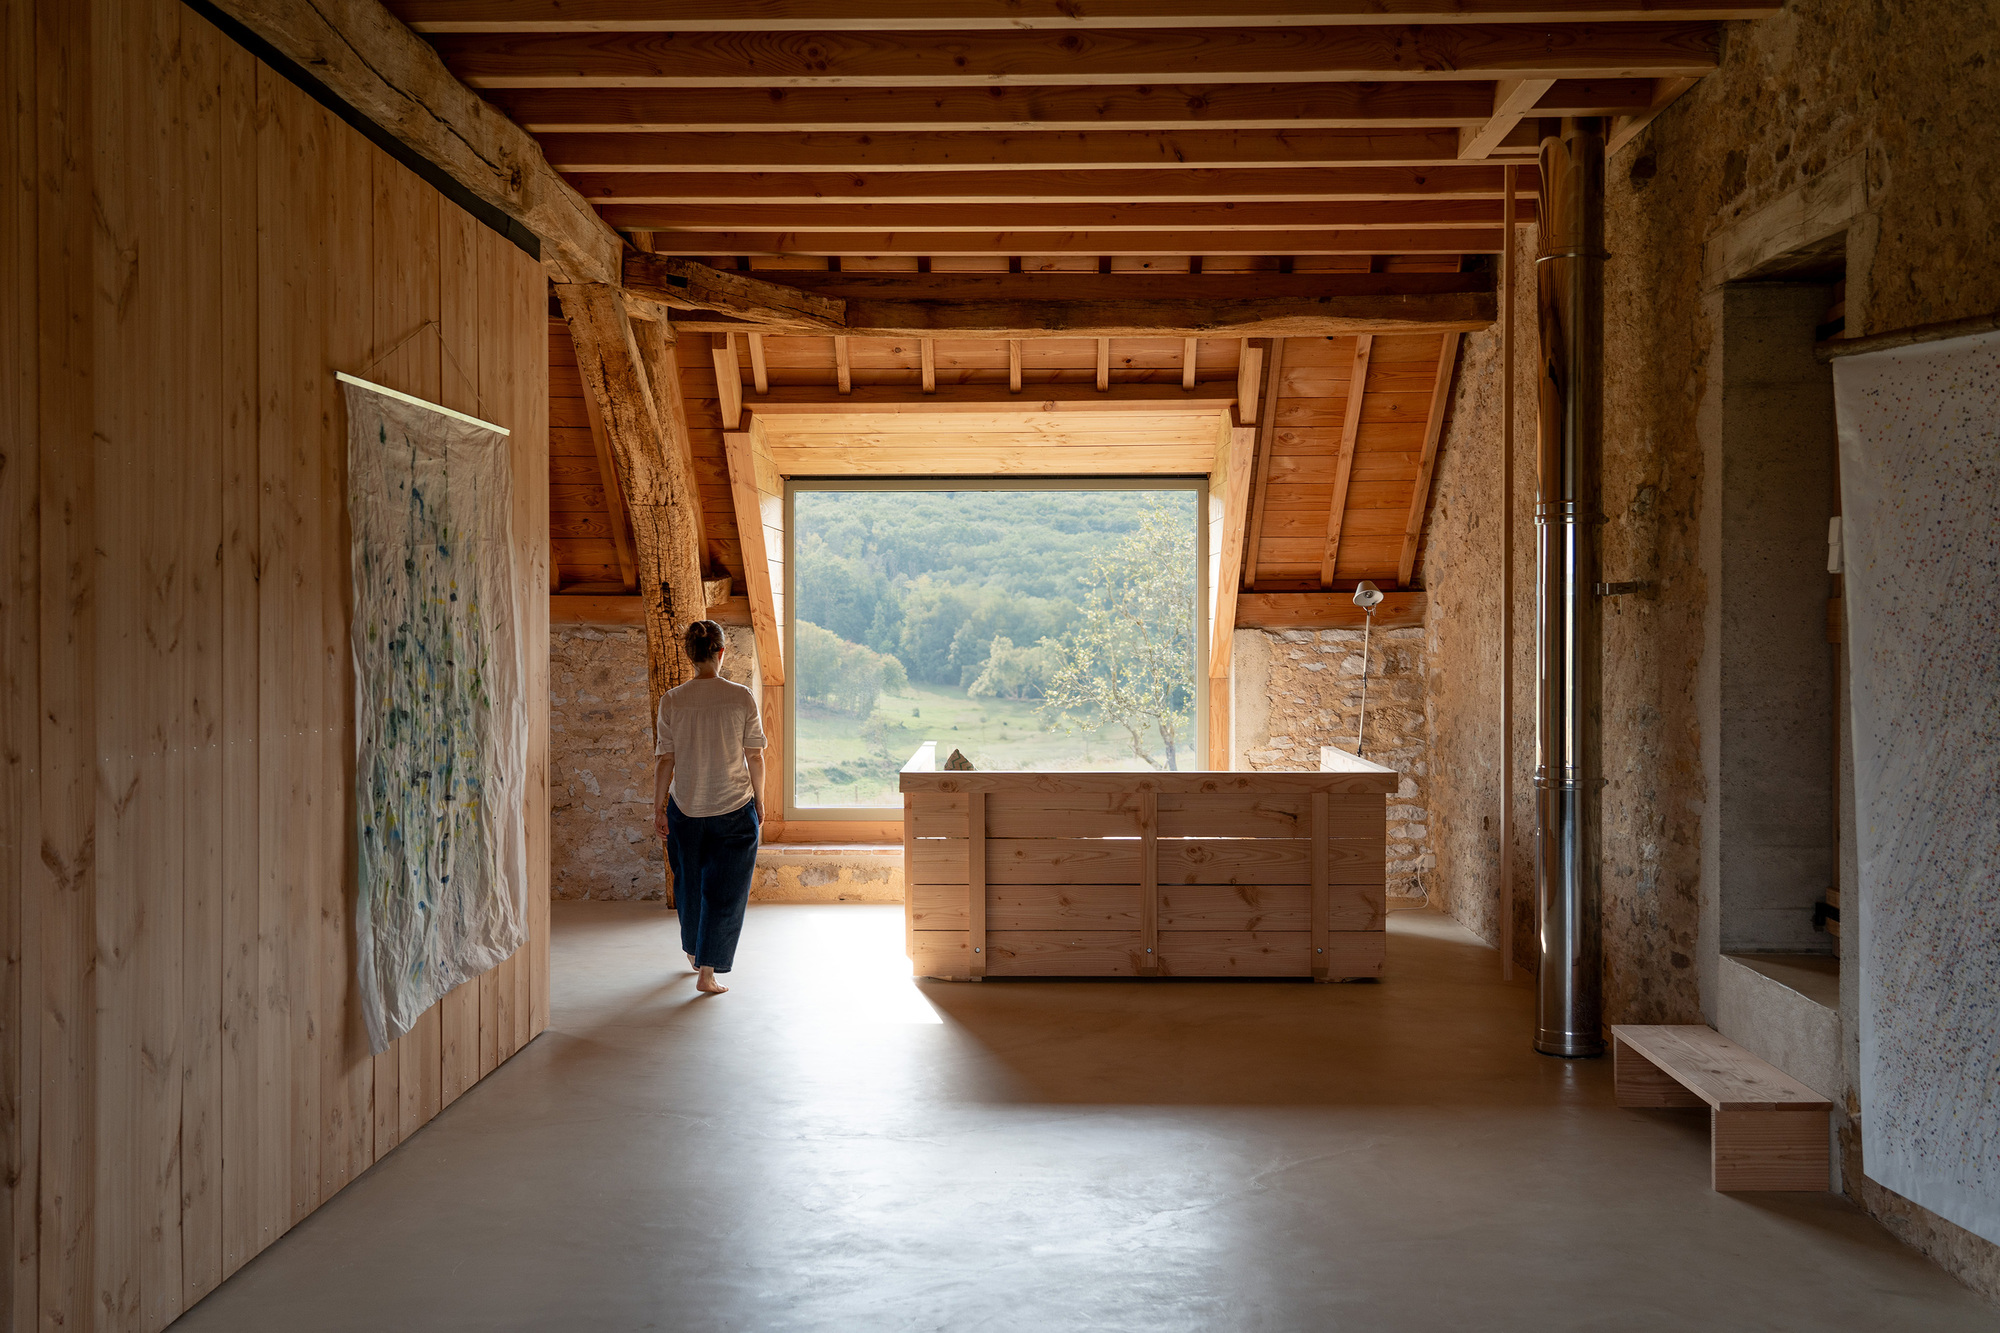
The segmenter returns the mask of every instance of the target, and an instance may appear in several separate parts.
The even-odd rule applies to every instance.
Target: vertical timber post
[[[1601,443],[1604,137],[1596,119],[1564,119],[1559,135],[1544,136],[1540,150],[1541,226],[1537,270],[1540,368],[1536,523],[1537,579],[1536,892],[1540,926],[1536,1050],[1559,1057],[1584,1057],[1602,1054],[1598,746],[1601,675],[1599,617],[1593,593]]]

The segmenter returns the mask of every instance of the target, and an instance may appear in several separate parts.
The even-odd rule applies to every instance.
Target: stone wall
[[[556,899],[662,899],[665,895],[664,851],[651,826],[653,753],[649,712],[645,634],[641,627],[552,626],[550,653],[551,710],[550,745],[552,892]]]
[[[1465,336],[1440,444],[1421,567],[1429,602],[1425,627],[1427,731],[1433,775],[1428,796],[1437,869],[1432,882],[1435,902],[1486,940],[1500,948],[1501,858],[1500,779],[1503,435],[1502,342],[1499,326]],[[1536,318],[1532,283],[1536,230],[1527,225],[1516,240],[1515,359],[1515,460],[1513,483],[1513,748],[1515,777],[1512,820],[1513,926],[1511,941],[1517,963],[1532,968],[1535,951],[1532,876],[1534,693],[1533,688],[1535,361]]]
[[[1796,0],[1773,19],[1729,25],[1721,65],[1611,162],[1607,175],[1605,577],[1657,580],[1658,597],[1606,616],[1605,813],[1607,1021],[1695,1021],[1714,1016],[1719,968],[1716,807],[1720,511],[1722,282],[1770,273],[1770,262],[1834,239],[1844,252],[1848,337],[2000,310],[2000,169],[2000,32],[1990,5],[1937,5],[1918,0]],[[1840,1012],[1847,1097],[1841,1132],[1844,1188],[1899,1235],[1981,1290],[2000,1297],[2000,1250],[1864,1179],[1858,1166],[1858,993],[1852,968],[1843,968]]]
[[[1317,770],[1322,745],[1354,751],[1361,697],[1363,633],[1349,630],[1285,631],[1237,630],[1234,647],[1235,686],[1232,767],[1254,771]],[[1368,687],[1364,757],[1399,771],[1403,781],[1388,806],[1389,845],[1388,892],[1393,896],[1423,900],[1431,893],[1437,863],[1431,847],[1430,761],[1425,712],[1426,660],[1422,628],[1375,630],[1368,645]]]
[[[552,892],[557,899],[662,899],[667,895],[664,853],[651,819],[654,759],[644,630],[640,627],[559,625],[551,627],[551,714],[550,745]],[[754,640],[747,629],[729,628],[725,677],[755,688]]]
[[[2000,34],[1989,5],[1934,5],[1915,0],[1795,0],[1775,18],[1727,25],[1720,66],[1608,163],[1602,578],[1651,586],[1605,604],[1602,845],[1606,1023],[1714,1020],[1720,968],[1717,817],[1721,382],[1723,283],[1772,275],[1772,265],[1822,247],[1844,263],[1849,337],[1999,310],[2000,146]],[[1469,336],[1442,451],[1424,571],[1431,596],[1431,729],[1438,780],[1431,801],[1443,901],[1457,917],[1494,940],[1499,849],[1488,823],[1497,813],[1494,613],[1486,606],[1499,558],[1489,496],[1498,496],[1495,337]],[[2000,1296],[2000,1250],[1867,1181],[1858,1168],[1858,992],[1852,966],[1841,975],[1840,1036],[1847,1093],[1840,1128],[1845,1189],[1893,1230],[1980,1290]],[[1533,398],[1518,393],[1516,516],[1531,516]],[[1517,692],[1516,793],[1532,771],[1529,702]],[[1525,858],[1516,848],[1517,957],[1528,947]],[[1531,520],[1517,519],[1517,584],[1531,580]],[[1517,311],[1521,360],[1534,364],[1533,318]],[[1532,648],[1532,623],[1516,609],[1518,643]],[[1522,837],[1533,827],[1517,794],[1516,821]]]

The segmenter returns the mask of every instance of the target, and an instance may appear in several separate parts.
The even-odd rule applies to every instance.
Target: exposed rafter
[[[1069,133],[1014,132],[762,133],[756,134],[595,132],[541,136],[550,161],[566,173],[637,171],[828,171],[861,172],[998,170],[1015,171],[1080,168],[1179,169],[1207,166],[1243,168],[1323,168],[1347,166],[1423,166],[1460,160],[1460,131],[1456,128],[1383,128],[1376,129],[1272,130],[1198,129],[1171,131],[1108,129]],[[1533,133],[1523,131],[1514,146],[1526,152],[1534,146]]]
[[[1078,88],[1055,86],[925,89],[834,88],[748,89],[493,89],[487,96],[517,123],[537,134],[593,132],[961,132],[1226,129],[1281,130],[1460,127],[1484,124],[1492,115],[1492,85],[1469,80],[1422,83],[1266,83]],[[1653,79],[1559,79],[1533,108],[1537,116],[1633,114],[1653,105]]]
[[[1498,222],[1490,227],[1273,230],[1217,233],[1204,231],[928,232],[787,232],[695,231],[675,233],[672,248],[694,255],[927,256],[986,255],[1212,255],[1336,255],[1497,253],[1502,247]],[[605,218],[622,227],[651,231],[655,214],[643,207],[604,209]]]
[[[431,39],[454,74],[473,87],[782,87],[842,84],[877,87],[1147,84],[1219,79],[1357,81],[1563,77],[1699,77],[1716,67],[1716,24],[1702,21],[1587,24],[1476,24],[1094,29],[1052,32],[1015,28],[935,32],[814,30],[773,32],[621,31],[612,42],[595,32],[437,33]]]
[[[1428,24],[1475,23],[1584,23],[1629,20],[1712,20],[1761,17],[1778,11],[1778,4],[1746,4],[1736,0],[1551,0],[1393,0],[1257,0],[1234,6],[1210,0],[1097,0],[1085,7],[1070,0],[1012,0],[1003,7],[981,0],[777,0],[747,6],[734,0],[679,0],[667,10],[655,0],[391,0],[388,7],[413,28],[428,32],[777,31],[807,27],[831,30],[927,30],[1289,26],[1374,25],[1393,15]]]
[[[909,172],[855,173],[818,172],[650,171],[584,173],[570,178],[599,206],[649,202],[689,206],[718,204],[823,205],[843,202],[930,204],[966,201],[1027,204],[1098,201],[1129,204],[1190,201],[1239,202],[1328,202],[1354,200],[1429,200],[1500,199],[1504,192],[1501,164],[1482,162],[1454,162],[1431,167],[1350,167],[1308,171],[1268,168]],[[1535,167],[1523,165],[1517,191],[1533,197],[1540,181]]]
[[[697,262],[629,248],[624,252],[622,276],[627,295],[674,309],[707,311],[758,323],[781,323],[795,328],[839,330],[845,326],[844,302],[839,298],[814,294]]]

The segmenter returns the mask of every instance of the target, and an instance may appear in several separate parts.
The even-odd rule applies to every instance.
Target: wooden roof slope
[[[1721,21],[1774,14],[1779,4],[1699,0],[551,0],[388,0],[388,7],[437,48],[450,70],[536,137],[552,165],[641,250],[691,257],[848,300],[850,326],[869,336],[811,337],[797,329],[733,341],[745,403],[838,395],[847,401],[1079,386],[1112,395],[1177,382],[1223,393],[1235,380],[1243,339],[1202,334],[1299,331],[1194,323],[1252,282],[1314,298],[1311,274],[1457,272],[1464,258],[1500,249],[1503,167],[1514,164],[1522,220],[1532,220],[1541,119],[1609,116],[1615,148],[1715,63]],[[1243,574],[1246,586],[1279,589],[1410,582],[1456,332],[1435,299],[1411,328],[1265,341],[1278,380],[1258,452]],[[556,566],[563,586],[632,586],[606,484],[612,471],[558,337],[552,340]],[[1001,300],[975,311],[965,275],[989,274],[999,296],[1044,299],[1059,274],[1112,289],[1121,275],[1156,275],[1184,306],[1183,328],[1096,330],[1114,337],[1075,337],[1068,310],[1032,329],[993,326],[1017,315]],[[742,576],[721,441],[721,395],[707,357],[680,358],[709,561]],[[740,327],[725,317],[673,312],[684,338]],[[907,275],[879,292],[872,274]]]

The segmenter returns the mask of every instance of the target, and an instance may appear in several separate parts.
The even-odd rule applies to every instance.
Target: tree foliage
[[[845,640],[828,629],[801,619],[794,622],[795,681],[800,700],[866,719],[882,692],[901,693],[908,689],[908,676],[900,660]]]
[[[1134,755],[1153,768],[1177,769],[1179,744],[1189,735],[1194,705],[1197,595],[1194,516],[1189,508],[1155,501],[1136,530],[1091,559],[1085,579],[1087,589],[1076,625],[1052,645],[1059,659],[1044,691],[1043,712],[1067,731],[1113,723],[1128,734]]]
[[[969,685],[968,692],[972,697],[999,697],[1016,700],[1042,697],[1062,661],[1061,649],[1053,640],[1046,637],[1036,643],[1017,646],[1003,634],[993,640],[986,660],[979,674]]]

